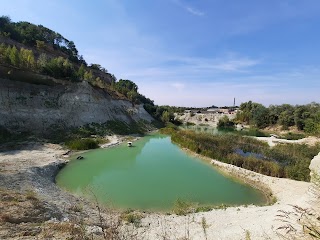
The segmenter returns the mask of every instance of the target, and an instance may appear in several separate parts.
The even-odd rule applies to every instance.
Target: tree
[[[43,72],[48,63],[48,58],[46,54],[44,53],[40,54],[40,55],[37,61],[37,65],[41,72]]]
[[[11,21],[10,17],[6,16],[1,16],[0,19],[0,35],[7,37],[11,37],[10,36],[14,35],[14,30],[13,25]]]
[[[170,120],[170,113],[168,111],[164,111],[162,114],[161,119],[164,123],[168,123]]]
[[[82,63],[80,67],[78,70],[77,75],[80,80],[83,80],[84,79],[85,69],[84,65]]]
[[[29,69],[34,69],[35,67],[35,60],[34,55],[32,51],[27,49],[21,48],[20,51],[20,58],[21,66],[22,66]]]
[[[117,91],[125,95],[126,97],[127,95],[127,93],[131,91],[138,92],[138,86],[133,82],[129,80],[125,80],[121,79],[117,82],[116,81],[115,87]]]
[[[294,125],[294,120],[292,112],[288,110],[286,110],[282,112],[281,113],[279,117],[278,122],[281,126],[282,124],[283,129],[289,129],[287,128]]]
[[[11,49],[9,57],[10,59],[10,63],[14,66],[18,67],[20,63],[19,53],[16,47],[14,45]]]
[[[269,122],[268,115],[269,117],[269,110],[261,104],[255,104],[252,110],[252,119],[254,124],[259,128],[263,128],[267,126],[268,126]]]
[[[297,125],[298,130],[303,130],[305,125],[305,120],[310,117],[310,112],[309,112],[307,107],[305,106],[297,106],[295,110],[294,111],[294,120],[296,127]]]
[[[100,70],[102,68],[100,64],[91,64],[89,67],[92,69],[96,70]]]
[[[138,100],[139,95],[138,93],[132,90],[128,92],[127,95],[128,99],[133,103],[138,103],[139,98]]]
[[[36,40],[36,45],[37,49],[41,49],[39,50],[45,49],[45,42],[43,41]]]

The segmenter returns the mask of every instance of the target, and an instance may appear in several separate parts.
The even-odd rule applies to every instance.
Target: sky
[[[151,0],[100,0],[90,1],[68,0],[42,1],[38,0],[11,0],[1,2],[0,14],[10,16],[13,22],[24,21],[43,25],[61,34],[66,38],[75,42],[78,50],[88,63],[98,63],[119,79],[130,79],[138,85],[139,92],[152,99],[159,105],[198,107],[232,105],[235,97],[237,105],[250,100],[269,106],[271,104],[305,104],[314,101],[319,102],[320,82],[320,0]]]

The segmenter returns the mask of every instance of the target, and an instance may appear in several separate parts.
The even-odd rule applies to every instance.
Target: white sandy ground
[[[270,137],[256,137],[256,139],[267,142],[269,145],[270,146],[272,147],[279,143],[293,143],[302,144],[315,145],[315,144],[320,142],[319,138],[310,136],[311,137],[304,138],[297,140],[289,140],[276,138],[272,136]]]
[[[319,199],[313,192],[313,187],[311,183],[297,181],[286,179],[282,179],[266,176],[247,170],[206,158],[205,160],[210,161],[219,168],[233,175],[261,183],[270,188],[277,200],[276,204],[269,206],[249,206],[231,207],[224,210],[215,210],[208,212],[196,213],[185,216],[170,215],[153,213],[145,215],[138,230],[138,239],[228,239],[232,240],[241,239],[246,239],[249,235],[251,239],[284,239],[278,234],[283,234],[289,229],[277,229],[288,224],[292,225],[297,232],[290,232],[286,235],[287,239],[304,239],[299,235],[302,230],[302,226],[298,222],[299,216],[293,216],[289,212],[293,213],[293,205],[297,205],[304,208],[312,209],[319,214]],[[27,150],[20,151],[10,151],[0,153],[0,172],[7,174],[20,172],[36,166],[41,167],[56,161],[60,158],[65,151],[59,145],[49,144],[35,144]],[[319,154],[315,165],[319,168],[320,154]],[[283,217],[277,215],[287,215],[290,219]],[[283,222],[289,219],[289,223]],[[206,224],[203,226],[204,218]],[[282,211],[287,211],[287,213],[281,212]]]

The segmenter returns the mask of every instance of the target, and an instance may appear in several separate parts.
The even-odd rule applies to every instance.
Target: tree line
[[[242,122],[252,125],[254,125],[259,128],[263,128],[274,125],[280,125],[282,129],[286,130],[290,127],[295,126],[299,130],[303,131],[309,134],[320,135],[320,103],[312,103],[304,105],[296,105],[294,106],[289,104],[275,105],[271,105],[268,107],[263,106],[262,104],[250,101],[240,104],[240,111],[237,113],[235,121]]]
[[[79,81],[84,80],[92,83],[99,82],[103,81],[93,73],[91,69],[89,69],[82,64],[80,67],[74,64],[68,59],[60,56],[58,57],[49,57],[46,53],[42,53],[37,57],[32,50],[21,47],[19,50],[16,46],[7,45],[3,43],[0,46],[0,64],[11,66],[18,68],[36,72],[50,76],[55,78],[71,80],[72,81]]]

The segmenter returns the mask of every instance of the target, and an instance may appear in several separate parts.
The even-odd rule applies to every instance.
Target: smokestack
[[[234,97],[234,102],[233,106],[235,107],[235,99]]]

